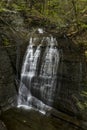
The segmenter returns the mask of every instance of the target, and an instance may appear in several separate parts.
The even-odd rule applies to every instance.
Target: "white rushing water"
[[[32,108],[34,108],[38,110],[43,113],[47,112],[46,111],[46,110],[51,109],[54,99],[55,95],[57,80],[57,76],[59,61],[59,51],[57,47],[57,42],[55,38],[52,37],[54,36],[50,36],[48,37],[43,37],[40,44],[39,45],[35,47],[33,44],[33,41],[37,40],[37,38],[32,38],[31,36],[30,40],[29,45],[27,49],[23,65],[21,75],[21,79],[19,91],[18,103],[18,107],[23,107],[27,109]],[[47,42],[46,43],[46,45],[43,50],[43,41]],[[44,32],[43,31],[42,29],[38,29],[38,30],[40,34]]]

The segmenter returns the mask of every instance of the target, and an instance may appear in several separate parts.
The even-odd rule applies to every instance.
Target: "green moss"
[[[80,110],[80,111],[85,112],[87,112],[87,91],[85,90],[86,91],[82,91],[80,95],[82,99],[82,100],[77,102],[77,105]]]
[[[85,53],[86,59],[87,57],[87,51],[86,49]]]
[[[10,43],[9,39],[6,38],[3,40],[3,44],[6,46],[8,46]]]
[[[81,27],[87,29],[87,24],[83,23],[82,25],[81,23]]]
[[[82,91],[82,95],[87,97],[87,92],[86,91]]]
[[[78,102],[77,105],[80,109],[80,110],[84,110],[84,104],[83,104],[80,102]]]
[[[10,6],[12,6],[12,9],[17,11],[26,10],[26,6],[25,8],[24,4],[19,5],[14,3]]]

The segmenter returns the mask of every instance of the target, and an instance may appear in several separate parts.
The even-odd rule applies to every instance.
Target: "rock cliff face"
[[[58,77],[58,81],[57,88],[58,86],[55,96],[55,100],[54,104],[53,104],[56,109],[69,114],[73,116],[73,114],[82,116],[86,121],[87,119],[87,70],[87,61],[85,58],[85,53],[82,47],[81,50],[78,45],[75,44],[65,36],[59,37],[57,33],[56,35],[58,42],[58,47],[60,48],[61,52],[61,57],[59,66]],[[23,19],[19,16],[21,15],[16,15],[15,12],[4,12],[4,14],[2,13],[4,20],[5,21],[1,20],[0,23],[1,30],[0,31],[0,105],[2,109],[8,108],[8,107],[12,105],[15,100],[17,93],[16,89],[17,90],[19,86],[19,83],[21,70],[23,59],[28,43],[30,36],[31,30],[27,29],[26,28]],[[16,87],[15,84],[15,78],[17,82]]]
[[[5,49],[6,48],[4,48],[0,46],[0,104],[1,108],[6,108],[10,106],[13,102],[15,98],[16,94],[15,86],[14,82],[15,76],[13,72],[13,69],[11,65],[11,62]]]
[[[54,106],[55,108],[64,112],[68,112],[66,113],[71,114],[73,113],[78,115],[80,112],[80,114],[86,109],[86,105],[84,105],[85,102],[86,104],[86,95],[84,98],[84,90],[86,93],[86,82],[85,84],[86,78],[86,71],[87,71],[85,58],[84,53],[82,50],[79,50],[79,47],[66,37],[57,37],[58,43],[58,47],[61,51],[61,56],[59,65],[58,76],[58,82],[54,102]],[[16,94],[16,90],[18,90],[20,78],[21,69],[24,55],[28,44],[28,42],[24,43],[22,43],[20,39],[20,43],[14,44],[13,45],[11,44],[7,46],[0,46],[0,88],[1,89],[0,94],[1,98],[0,99],[0,105],[3,106],[6,104],[10,103],[13,101]],[[33,37],[37,35],[35,31]],[[15,80],[16,82],[17,83],[15,87]],[[14,36],[13,41],[15,38]],[[36,42],[37,45],[36,46],[39,44],[37,43]],[[0,42],[3,43],[3,41]],[[84,99],[84,103],[83,102]]]
[[[7,129],[4,123],[0,120],[0,130],[7,130]]]

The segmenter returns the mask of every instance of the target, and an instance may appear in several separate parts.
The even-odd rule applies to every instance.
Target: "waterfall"
[[[23,65],[21,73],[21,78],[19,90],[18,105],[18,107],[24,107],[29,109],[30,108],[34,108],[38,110],[43,113],[47,112],[46,111],[46,110],[51,109],[53,104],[56,91],[57,81],[57,76],[59,61],[60,57],[59,55],[59,51],[57,46],[58,44],[56,39],[51,35],[52,36],[43,36],[41,40],[40,44],[35,46],[34,44],[37,40],[38,42],[39,37],[31,37],[29,43],[29,47],[28,45],[27,49],[23,63]],[[39,34],[43,34],[43,30],[42,29],[38,29]],[[44,43],[46,43],[45,45],[44,47]]]

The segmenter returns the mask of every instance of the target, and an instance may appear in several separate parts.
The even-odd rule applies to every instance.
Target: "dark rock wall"
[[[7,129],[4,123],[0,120],[0,130],[7,130]]]
[[[13,68],[12,67],[11,62],[7,53],[5,49],[6,48],[4,48],[0,46],[0,104],[1,108],[4,108],[10,105],[11,103],[12,105],[13,100],[14,100],[16,95],[16,91],[14,82],[15,76],[13,72]]]

